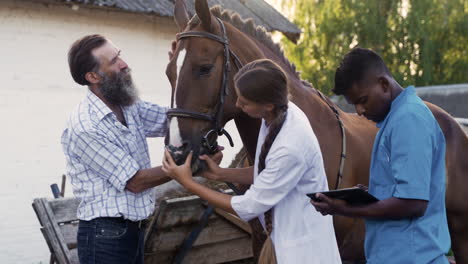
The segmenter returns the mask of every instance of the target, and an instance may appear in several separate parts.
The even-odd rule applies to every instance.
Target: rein
[[[228,75],[231,70],[230,58],[234,60],[235,65],[239,70],[243,65],[238,58],[229,47],[229,41],[224,24],[218,17],[217,19],[221,27],[222,37],[211,33],[199,31],[188,31],[177,34],[177,41],[187,38],[194,37],[207,38],[220,43],[224,46],[224,64],[222,82],[218,102],[216,105],[214,114],[208,114],[190,110],[179,108],[175,108],[171,105],[172,108],[168,110],[167,114],[168,118],[176,117],[189,118],[207,121],[213,123],[213,128],[206,133],[202,140],[202,146],[208,150],[209,154],[212,154],[216,152],[218,147],[216,138],[214,142],[210,142],[210,136],[214,134],[218,136],[226,135],[232,148],[234,145],[232,138],[228,132],[224,128],[221,124],[223,115],[223,109],[225,98],[228,94]],[[174,100],[172,100],[172,105]]]
[[[343,123],[340,117],[340,114],[337,108],[328,102],[323,94],[323,93],[318,90],[316,90],[320,97],[329,107],[332,111],[334,113],[339,125],[342,136],[342,151],[340,157],[340,162],[335,189],[339,189],[340,186],[342,181],[343,173],[346,157],[346,135]]]

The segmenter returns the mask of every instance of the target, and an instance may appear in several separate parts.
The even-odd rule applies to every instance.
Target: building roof
[[[220,5],[224,8],[232,10],[238,13],[244,19],[252,18],[256,24],[264,27],[269,31],[279,31],[286,35],[291,41],[296,42],[300,36],[301,31],[296,25],[291,22],[275,9],[263,0],[208,0],[209,6]],[[173,17],[174,0],[60,0],[67,2],[104,7],[110,7],[124,10],[129,12],[144,13],[153,13],[159,16]],[[190,14],[194,15],[194,0],[185,0]]]

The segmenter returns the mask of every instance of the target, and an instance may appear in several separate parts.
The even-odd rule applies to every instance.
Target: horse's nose
[[[189,152],[190,152],[191,148],[191,143],[188,141],[183,141],[182,146],[180,147],[184,153],[186,153],[187,156]]]
[[[189,141],[184,141],[181,146],[177,147],[174,147],[174,149],[176,149],[179,154],[180,155],[184,158],[188,155],[191,149],[191,145]]]
[[[186,159],[186,158],[192,149],[191,148],[191,143],[188,141],[184,141],[181,146],[176,147],[176,146],[171,145],[167,145],[167,148],[174,160],[175,160],[176,164],[180,165],[184,163]]]

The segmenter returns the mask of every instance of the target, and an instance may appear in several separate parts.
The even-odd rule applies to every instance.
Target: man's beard
[[[112,105],[119,106],[128,106],[133,104],[138,98],[138,94],[134,84],[131,75],[131,71],[129,67],[117,73],[110,73],[108,74],[100,72],[98,73],[102,78],[99,86],[100,91],[105,100]]]

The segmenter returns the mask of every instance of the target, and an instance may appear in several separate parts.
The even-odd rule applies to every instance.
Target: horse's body
[[[261,58],[268,58],[282,66],[289,78],[291,101],[300,107],[308,117],[321,146],[330,189],[334,189],[336,185],[342,147],[342,135],[336,116],[329,106],[332,102],[325,102],[315,89],[301,81],[293,66],[285,59],[279,48],[262,29],[255,28],[252,22],[245,22],[227,12],[221,13],[221,9],[213,9],[212,14],[224,21],[230,44],[230,50],[235,53],[243,64]],[[174,95],[179,107],[205,112],[211,107],[219,94],[220,78],[222,71],[222,45],[209,39],[193,38],[178,44],[175,57],[168,66],[168,76],[173,86]],[[468,158],[463,154],[468,155],[468,139],[456,121],[441,109],[434,105],[427,103],[442,128],[447,144],[446,160],[447,174],[446,206],[453,250],[458,263],[468,263],[468,193],[464,189],[468,182]],[[346,135],[346,157],[341,188],[354,186],[358,184],[368,184],[371,153],[374,138],[377,131],[375,124],[362,117],[338,111],[344,126]],[[363,250],[364,230],[363,220],[335,216],[334,221],[338,244],[342,258],[349,261],[365,259]],[[233,66],[229,76],[229,94],[226,98],[222,123],[234,119],[244,145],[250,157],[254,157],[259,126],[259,120],[254,120],[235,108],[236,95],[233,88],[232,78],[238,69]],[[220,36],[220,30],[214,22],[207,26],[210,15],[205,0],[196,2],[198,16],[201,21],[188,24],[181,15],[183,6],[176,4],[176,21],[182,29],[197,31],[209,31]],[[180,137],[189,140],[194,151],[198,151],[199,139],[202,132],[207,130],[207,123],[203,121],[179,118]],[[201,64],[196,60],[203,60],[204,56],[211,56],[210,60],[216,68],[207,78],[193,79],[195,65]],[[186,50],[187,54],[191,54],[190,59],[186,59],[183,66],[177,65],[177,76],[174,77],[174,64],[181,49]],[[193,92],[194,87],[203,87],[203,96],[209,103],[200,103],[200,92]],[[199,98],[192,103],[188,99],[195,96]],[[170,133],[174,133],[172,124]]]

